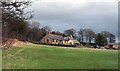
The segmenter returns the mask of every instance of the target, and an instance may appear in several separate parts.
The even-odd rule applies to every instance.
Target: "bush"
[[[40,42],[42,43],[38,42],[32,41],[28,41],[34,44],[39,44],[46,45],[57,46],[70,47],[76,47],[76,45],[71,45],[59,44],[51,44],[47,43],[49,44],[45,43]]]
[[[33,44],[40,44],[40,42],[33,42]]]
[[[86,45],[86,42],[79,42],[83,45]]]

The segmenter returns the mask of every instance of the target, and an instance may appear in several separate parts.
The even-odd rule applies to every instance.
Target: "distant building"
[[[77,39],[76,41],[72,36],[68,37],[70,36],[64,37],[60,35],[50,34],[50,33],[46,35],[46,36],[40,41],[44,43],[55,44],[59,44],[72,45],[80,45],[80,43]]]
[[[118,49],[120,47],[120,43],[108,43],[108,48],[114,48]]]

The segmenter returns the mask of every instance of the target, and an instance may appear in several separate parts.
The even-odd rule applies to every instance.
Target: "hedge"
[[[28,41],[34,44],[39,44],[46,45],[57,46],[70,47],[76,47],[76,45],[71,45],[59,44],[50,44],[37,42],[33,41]]]

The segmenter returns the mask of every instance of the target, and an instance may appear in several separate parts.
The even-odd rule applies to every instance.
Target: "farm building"
[[[50,33],[46,35],[41,41],[43,43],[55,44],[59,44],[72,45],[77,45],[75,44],[80,45],[80,43],[77,39],[76,41],[72,36],[68,37],[70,36],[64,37],[60,35],[50,34]]]
[[[113,48],[118,49],[120,45],[120,43],[109,43],[108,46],[108,48]]]

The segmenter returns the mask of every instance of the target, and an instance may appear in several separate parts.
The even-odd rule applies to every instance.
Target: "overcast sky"
[[[84,28],[89,28],[93,30],[97,33],[98,33],[104,30],[108,31],[116,35],[117,38],[118,32],[118,2],[112,2],[108,1],[104,2],[98,1],[89,1],[88,3],[88,0],[40,0],[42,1],[37,1],[33,3],[31,7],[28,9],[34,11],[34,18],[30,21],[39,21],[41,25],[40,26],[42,27],[47,25],[51,27],[53,31],[57,31],[64,32],[64,30],[73,28],[77,30]]]

